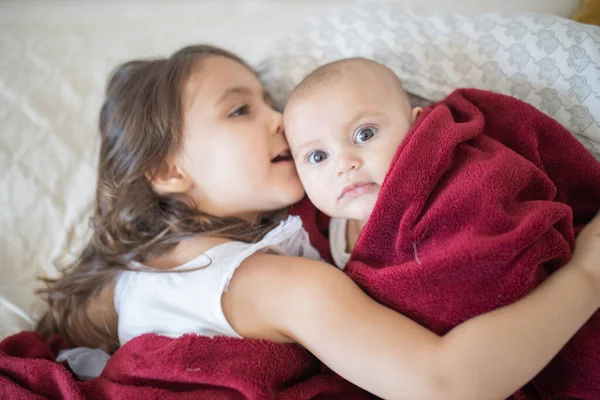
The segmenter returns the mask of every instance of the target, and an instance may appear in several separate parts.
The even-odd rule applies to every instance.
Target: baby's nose
[[[360,164],[360,160],[356,157],[352,155],[343,155],[339,158],[338,165],[338,175],[342,175],[351,171],[359,168]]]

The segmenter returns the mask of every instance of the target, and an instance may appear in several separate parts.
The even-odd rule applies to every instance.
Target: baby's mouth
[[[349,184],[343,188],[342,192],[338,198],[338,202],[346,198],[350,198],[373,192],[377,190],[378,185],[374,183],[370,182],[359,182],[355,183]]]

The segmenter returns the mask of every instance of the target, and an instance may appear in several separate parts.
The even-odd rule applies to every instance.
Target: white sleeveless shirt
[[[118,337],[121,346],[133,338],[146,333],[154,333],[171,337],[178,337],[188,333],[193,333],[210,336],[219,335],[233,337],[240,337],[233,329],[225,317],[220,300],[235,271],[244,260],[258,251],[309,258],[320,260],[319,254],[310,244],[308,235],[302,226],[300,218],[296,216],[290,216],[257,243],[227,242],[212,248],[190,261],[174,269],[164,272],[156,272],[138,263],[133,264],[134,270],[122,271],[118,276],[115,288],[114,302],[118,317]]]

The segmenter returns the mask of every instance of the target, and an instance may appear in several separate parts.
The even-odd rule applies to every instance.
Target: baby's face
[[[293,100],[285,110],[284,117],[286,134],[299,176],[309,198],[318,209],[331,216],[366,221],[372,212],[382,183],[398,147],[412,125],[411,109],[404,93],[400,94],[381,81],[368,82],[345,79]]]

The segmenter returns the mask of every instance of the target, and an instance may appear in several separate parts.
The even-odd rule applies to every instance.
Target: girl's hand
[[[589,275],[592,284],[600,302],[600,211],[579,234],[576,241],[576,246],[570,263],[579,268]]]

